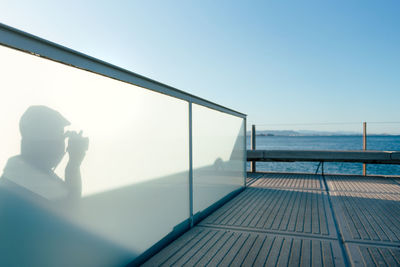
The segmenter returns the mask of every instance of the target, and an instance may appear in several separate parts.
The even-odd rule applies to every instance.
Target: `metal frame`
[[[189,102],[188,106],[189,110],[189,161],[189,220],[190,228],[194,226],[193,201],[193,143],[192,136],[193,138],[192,131],[192,102]]]
[[[244,187],[247,187],[247,118],[244,118],[244,151]]]
[[[160,93],[204,106],[233,115],[238,117],[245,118],[246,114],[241,113],[223,106],[201,98],[156,81],[119,67],[87,55],[49,41],[0,23],[0,44],[12,48],[23,51],[58,62],[102,75],[122,81]]]
[[[251,130],[251,141],[250,139],[251,145],[250,143],[251,147],[250,149],[253,151],[256,150],[256,127],[253,123]],[[256,171],[256,163],[253,159],[253,161],[251,161],[250,170],[253,173],[257,172]]]

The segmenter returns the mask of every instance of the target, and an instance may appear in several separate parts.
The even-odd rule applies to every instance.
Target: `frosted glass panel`
[[[194,213],[204,210],[228,194],[244,186],[244,135],[244,120],[240,118],[204,107],[193,104],[192,112],[193,149],[193,176],[194,190],[193,188]]]
[[[0,46],[0,98],[3,102],[0,106],[0,169],[4,170],[0,183],[0,237],[0,266],[62,266],[117,266],[126,264],[172,231],[174,227],[189,217],[188,167],[188,103],[180,100],[112,79],[5,47]]]

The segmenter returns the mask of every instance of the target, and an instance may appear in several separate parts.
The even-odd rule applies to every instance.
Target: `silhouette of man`
[[[82,130],[79,134],[75,132],[64,132],[64,127],[71,123],[58,112],[45,106],[30,106],[22,116],[19,123],[19,127],[22,139],[20,155],[9,158],[0,181],[2,186],[6,186],[20,192],[29,192],[48,200],[78,199],[81,195],[81,179],[80,166],[85,156],[86,151],[88,147],[88,138],[82,137]],[[65,139],[69,137],[67,151],[69,155],[69,160],[65,170],[65,180],[63,180],[54,173],[54,170],[60,162],[65,154]]]

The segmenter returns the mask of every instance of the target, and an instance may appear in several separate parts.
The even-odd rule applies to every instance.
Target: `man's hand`
[[[87,149],[88,151],[89,139],[86,137],[82,137],[82,131],[80,131],[79,134],[75,132],[67,132],[67,137],[69,137],[67,151],[69,155],[69,164],[71,164],[77,167],[80,166],[85,156]]]

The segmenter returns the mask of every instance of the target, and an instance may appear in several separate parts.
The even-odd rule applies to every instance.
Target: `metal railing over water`
[[[367,175],[367,171],[366,164],[385,164],[400,165],[400,151],[387,151],[367,150],[367,123],[365,122],[361,124],[363,129],[362,136],[362,150],[336,150],[328,149],[324,150],[310,149],[309,150],[301,149],[268,149],[256,149],[256,126],[252,125],[250,137],[250,150],[247,151],[247,159],[250,163],[250,172],[256,172],[256,162],[319,162],[316,170],[316,174],[321,167],[322,174],[324,171],[324,162],[331,162],[363,163],[363,176]],[[274,135],[264,131],[268,134],[263,133],[261,136],[273,137]],[[386,123],[371,123],[374,124],[388,124]],[[393,124],[399,122],[390,122]]]

